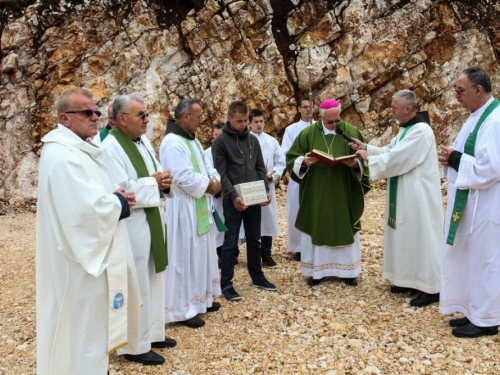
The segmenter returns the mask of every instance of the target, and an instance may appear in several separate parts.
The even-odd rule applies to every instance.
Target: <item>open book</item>
[[[341,164],[345,161],[355,160],[357,158],[355,154],[338,157],[336,158],[322,151],[315,149],[313,149],[310,154],[310,156],[312,156],[319,160],[318,161],[318,162],[324,165],[329,167],[330,166]]]

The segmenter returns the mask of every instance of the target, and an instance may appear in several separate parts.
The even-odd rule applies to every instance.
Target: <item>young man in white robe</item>
[[[37,373],[41,375],[50,374],[107,374],[109,355],[128,342],[131,347],[136,347],[139,341],[135,339],[139,324],[140,299],[135,269],[125,223],[121,220],[129,216],[135,201],[134,193],[125,191],[114,183],[106,167],[99,159],[101,151],[90,139],[97,134],[97,122],[100,115],[90,92],[79,87],[64,91],[57,102],[58,128],[48,133],[42,140],[44,146],[40,161],[36,239]]]
[[[222,199],[223,201],[222,195],[220,190],[219,193],[214,195],[214,206],[222,220],[224,220],[223,214]],[[217,232],[216,241],[217,254],[220,260],[221,251],[224,239],[224,232]],[[214,125],[213,131],[213,135],[214,139],[222,133],[222,128],[226,125],[222,122],[219,122]],[[204,151],[206,160],[210,163],[211,167],[214,168],[214,163],[211,146]]]
[[[262,264],[268,268],[277,268],[277,264],[272,257],[272,237],[279,235],[278,217],[276,196],[275,183],[281,179],[286,166],[284,154],[277,140],[264,132],[265,120],[263,111],[259,109],[251,109],[249,116],[251,133],[258,138],[266,167],[266,171],[269,188],[269,193],[271,196],[271,203],[262,208],[261,225],[261,254]]]
[[[220,176],[205,157],[202,146],[194,134],[203,121],[203,112],[199,103],[192,99],[181,100],[175,110],[175,120],[168,120],[167,133],[160,146],[160,158],[163,168],[171,172],[174,181],[172,187],[175,196],[167,201],[166,220],[167,218],[169,258],[170,264],[166,272],[165,316],[166,323],[177,322],[191,328],[202,327],[206,322],[198,315],[219,310],[221,304],[212,300],[221,294],[219,273],[217,263],[216,245],[217,229],[214,217],[214,195],[221,190]]]
[[[286,207],[287,215],[288,251],[295,253],[293,258],[300,262],[302,233],[296,229],[295,224],[299,207],[299,184],[292,179],[289,179],[287,187]],[[286,127],[282,142],[282,149],[285,156],[299,134],[304,129],[311,124],[311,103],[309,97],[305,96],[299,100],[297,109],[301,117],[299,121]]]
[[[449,324],[453,327],[452,334],[457,337],[470,338],[497,334],[500,323],[500,244],[498,238],[500,223],[500,106],[498,100],[493,97],[490,76],[480,67],[472,67],[464,70],[460,75],[456,83],[456,99],[470,114],[451,147],[440,145],[439,160],[445,168],[445,175],[448,180],[448,193],[443,247],[442,252],[442,272],[440,312],[444,314],[459,312],[466,316],[450,320]]]
[[[163,217],[163,202],[161,198],[162,193],[168,193],[172,179],[169,172],[162,172],[161,165],[155,158],[155,153],[145,134],[149,120],[143,99],[137,94],[119,96],[113,103],[113,113],[116,124],[102,144],[103,152],[103,160],[110,170],[115,182],[127,191],[135,191],[137,203],[127,221],[143,304],[141,311],[140,346],[138,350],[127,346],[119,350],[117,354],[124,355],[126,359],[146,365],[161,365],[165,359],[150,348],[170,348],[176,345],[175,340],[165,337],[164,302],[164,279],[167,262],[166,233]]]
[[[420,295],[410,301],[410,305],[420,307],[439,302],[440,278],[440,259],[443,228],[443,217],[439,170],[434,133],[430,125],[428,112],[416,112],[417,100],[414,92],[410,90],[400,90],[393,95],[391,106],[393,115],[400,123],[398,135],[392,139],[389,145],[382,147],[367,145],[355,139],[351,146],[357,150],[356,154],[367,162],[373,180],[388,179],[387,198],[385,221],[383,267],[382,278],[392,280],[394,285],[390,288],[391,293],[420,292]]]

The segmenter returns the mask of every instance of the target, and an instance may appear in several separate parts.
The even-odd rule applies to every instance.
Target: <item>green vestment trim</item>
[[[390,177],[389,194],[389,213],[388,224],[391,228],[396,229],[396,213],[397,197],[398,177],[400,176]],[[395,144],[403,139],[410,128],[411,128],[415,125],[413,125],[406,127],[401,136],[396,142]]]
[[[158,207],[148,207],[143,209],[146,214],[151,236],[151,241],[153,252],[156,273],[164,271],[168,263],[168,258],[166,238],[164,228],[162,223],[160,211]],[[142,155],[132,140],[116,126],[108,133],[114,136],[129,158],[139,178],[150,177],[148,170]],[[150,155],[156,171],[158,167],[152,156]]]
[[[107,137],[109,133],[109,129],[106,127],[100,131],[99,134],[99,135],[101,142]]]
[[[451,219],[447,239],[447,245],[453,245],[458,226],[466,204],[469,191],[468,189],[457,189],[455,199],[453,210],[451,215]],[[474,157],[475,151],[475,145],[478,132],[482,124],[492,111],[497,108],[500,103],[498,100],[494,99],[482,114],[473,131],[469,134],[464,147],[464,153]]]
[[[207,199],[204,194],[201,198],[195,198],[195,204],[198,235],[202,235],[209,232],[209,225],[208,206]],[[191,161],[193,168],[195,172],[201,174],[200,168],[192,147],[189,140],[184,137],[177,135],[184,142],[188,148],[191,154]],[[199,149],[204,162],[205,160],[204,153],[199,144],[195,141]]]

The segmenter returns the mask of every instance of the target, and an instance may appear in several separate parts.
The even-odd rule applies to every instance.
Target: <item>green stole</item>
[[[396,212],[397,198],[398,176],[390,177],[389,202],[390,206],[389,207],[389,213],[388,224],[390,228],[396,229]],[[415,125],[411,125],[406,127],[401,136],[395,143],[401,141],[405,136],[409,129]]]
[[[203,193],[202,197],[195,199],[195,207],[196,211],[197,227],[198,235],[202,235],[209,232],[209,226],[208,205],[206,196]],[[190,152],[191,156],[191,161],[193,168],[195,172],[201,174],[201,171],[193,149],[188,139],[179,135],[177,135],[180,139],[184,141]],[[204,160],[204,154],[202,149],[200,145],[194,141],[197,145]]]
[[[100,131],[99,134],[99,135],[101,142],[105,140],[104,139],[108,136],[110,130],[106,127]]]
[[[146,214],[151,236],[151,241],[153,252],[156,273],[159,273],[165,270],[168,263],[166,236],[164,236],[164,228],[162,223],[160,211],[158,207],[146,207],[144,210]],[[129,158],[139,178],[150,177],[148,170],[142,155],[130,137],[129,137],[119,129],[116,125],[109,133],[114,136]],[[150,156],[156,171],[158,168],[154,158],[150,154]]]
[[[196,212],[197,224],[198,235],[206,234],[209,230],[208,205],[206,196],[204,195],[201,197],[195,199],[195,208]],[[180,135],[177,135],[180,139],[184,141],[189,150],[191,154],[191,161],[193,168],[195,172],[201,174],[201,171],[197,160],[195,156],[194,151],[189,140],[184,137]],[[213,215],[216,226],[219,232],[224,232],[228,230],[225,226],[220,217],[215,209],[214,210]],[[198,147],[204,162],[205,160],[204,153],[199,143],[195,141],[195,142]]]
[[[450,224],[447,240],[447,245],[453,245],[458,226],[466,204],[469,191],[468,189],[457,189]],[[500,103],[498,100],[494,99],[482,114],[473,131],[469,134],[464,147],[464,153],[474,157],[475,151],[475,145],[478,132],[482,124],[492,111],[497,108]]]

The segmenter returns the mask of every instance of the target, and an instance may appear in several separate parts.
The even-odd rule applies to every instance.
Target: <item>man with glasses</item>
[[[167,263],[166,231],[163,221],[164,207],[162,197],[164,193],[168,195],[172,179],[169,172],[163,172],[160,163],[156,160],[154,149],[145,135],[149,121],[148,114],[143,99],[137,94],[119,96],[113,103],[113,113],[116,124],[102,144],[104,162],[110,170],[116,183],[127,191],[135,191],[137,203],[127,221],[143,304],[140,315],[141,327],[137,334],[140,338],[140,350],[134,350],[128,346],[118,350],[118,354],[124,354],[126,359],[146,365],[156,365],[164,363],[164,358],[150,349],[173,347],[176,343],[174,339],[165,338],[164,331],[165,318],[164,313],[164,280]]]
[[[196,138],[195,132],[203,122],[203,112],[199,103],[192,99],[185,99],[180,101],[174,112],[175,120],[168,120],[167,133],[160,146],[160,158],[163,168],[171,172],[173,179],[172,189],[174,193],[174,197],[168,200],[166,214],[168,233],[169,263],[166,273],[165,317],[166,323],[177,322],[191,328],[202,327],[206,322],[198,315],[219,310],[221,305],[213,299],[221,295],[216,249],[216,239],[218,231],[216,225],[213,194],[218,193],[221,187],[219,175],[205,155],[202,146]]]
[[[355,153],[343,139],[336,134],[336,128],[342,129],[347,135],[362,139],[361,133],[351,125],[340,119],[340,103],[333,99],[327,99],[320,104],[321,119],[302,131],[295,140],[287,155],[287,168],[296,182],[300,184],[300,204],[295,226],[304,234],[301,238],[301,272],[310,277],[308,284],[312,286],[318,285],[325,276],[335,276],[341,278],[347,285],[357,286],[356,277],[361,270],[361,250],[359,232],[361,228],[360,219],[364,209],[364,195],[370,188],[367,174],[357,160],[344,161],[343,163],[329,167],[319,163],[310,153],[314,149],[324,152],[334,157],[346,156]]]
[[[452,334],[457,337],[470,338],[497,334],[500,323],[500,244],[498,237],[500,221],[500,103],[493,97],[490,77],[481,67],[469,67],[461,73],[456,83],[456,99],[470,113],[451,148],[440,145],[439,160],[445,168],[445,175],[448,180],[448,190],[442,261],[440,312],[446,314],[461,312],[465,317],[450,320],[449,324],[453,327]]]
[[[287,214],[288,249],[288,251],[294,253],[293,259],[299,261],[301,258],[301,237],[302,233],[296,229],[295,225],[299,204],[299,184],[292,179],[290,179],[287,186],[286,208]],[[285,155],[291,147],[296,138],[300,133],[304,129],[311,124],[311,103],[308,96],[303,96],[298,102],[297,110],[301,116],[299,121],[288,126],[285,130],[282,142],[282,150]]]
[[[441,266],[440,261],[443,224],[442,202],[439,171],[434,134],[430,125],[430,119],[427,112],[416,112],[417,100],[414,92],[410,90],[400,90],[393,95],[391,105],[393,115],[400,123],[398,135],[385,147],[367,145],[355,139],[351,145],[363,159],[367,161],[372,180],[388,179],[384,242],[383,269],[383,279],[391,279],[394,285],[390,289],[390,293],[421,292],[420,295],[410,301],[410,305],[420,307],[439,302],[440,278]]]
[[[101,114],[96,108],[92,95],[87,89],[73,88],[63,92],[57,101],[58,128],[48,133],[42,140],[44,146],[40,160],[36,241],[37,369],[37,374],[105,374],[108,370],[109,354],[128,342],[132,348],[139,342],[133,335],[139,324],[137,317],[140,309],[140,300],[135,269],[125,223],[121,220],[130,216],[130,209],[135,203],[134,193],[117,187],[105,165],[98,159],[102,151],[91,140],[97,133],[97,122]]]

